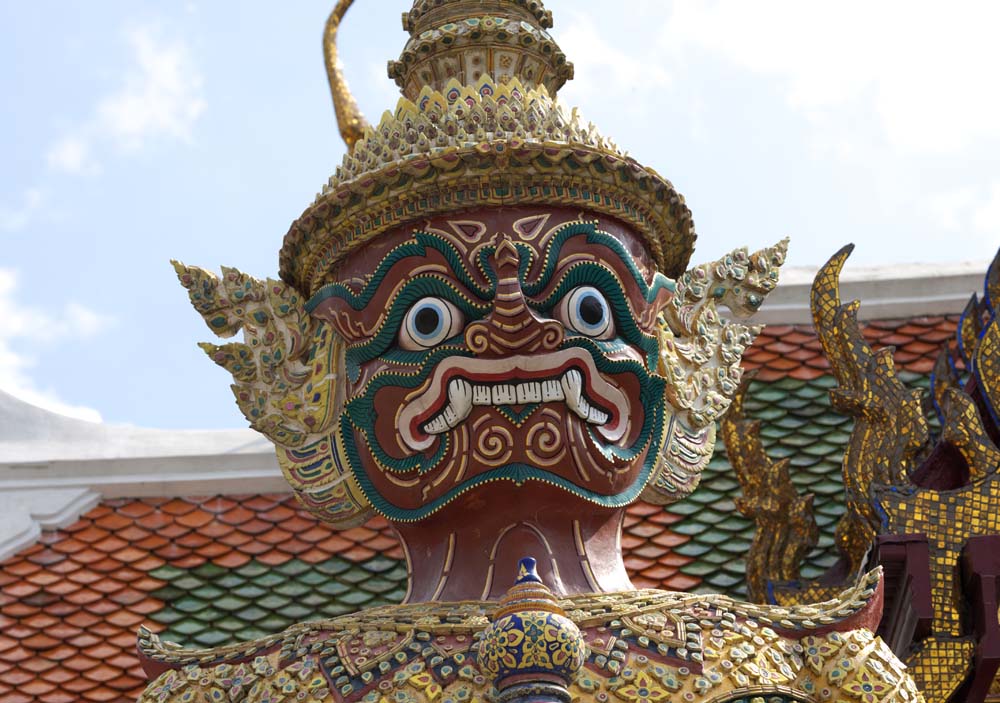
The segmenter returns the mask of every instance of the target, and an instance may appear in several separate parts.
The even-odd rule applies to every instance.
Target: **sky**
[[[172,257],[213,270],[228,264],[260,278],[276,275],[281,238],[343,157],[326,82],[319,39],[333,0],[173,2],[106,0],[85,3],[0,1],[0,244],[0,389],[41,407],[88,420],[162,428],[232,428],[246,426],[230,395],[228,376],[195,346],[213,337],[189,304],[168,262]],[[547,0],[555,18],[554,36],[576,68],[576,78],[558,94],[640,161],[667,176],[687,199],[700,234],[692,264],[716,259],[737,246],[763,247],[789,236],[789,266],[817,266],[848,240],[858,244],[849,266],[976,261],[984,267],[1000,243],[1000,90],[994,73],[1000,64],[1000,2],[981,2],[745,0],[624,0],[613,5],[595,0]],[[394,107],[399,92],[385,74],[386,60],[397,57],[406,38],[399,20],[408,0],[358,0],[342,26],[341,48],[346,74],[369,120]]]

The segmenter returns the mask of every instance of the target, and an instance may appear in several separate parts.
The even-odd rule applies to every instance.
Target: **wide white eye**
[[[612,339],[615,335],[615,328],[609,304],[603,294],[592,286],[581,286],[574,289],[564,297],[557,307],[555,312],[557,319],[567,327],[581,334],[598,339]]]
[[[426,297],[415,303],[407,312],[399,333],[399,346],[405,350],[414,351],[429,349],[456,335],[462,330],[464,323],[464,316],[454,305],[443,299],[435,297]]]

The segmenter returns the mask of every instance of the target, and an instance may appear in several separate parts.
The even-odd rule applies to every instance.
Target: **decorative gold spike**
[[[931,378],[931,391],[939,421],[943,423],[948,411],[948,392],[953,389],[960,389],[961,385],[958,375],[954,367],[950,351],[946,345],[939,352],[934,365]]]
[[[836,529],[836,542],[853,575],[861,568],[879,522],[869,498],[872,484],[898,484],[904,481],[916,455],[926,442],[928,435],[920,401],[901,382],[895,372],[891,347],[874,352],[863,336],[857,320],[859,301],[841,304],[839,289],[839,274],[854,245],[848,245],[835,254],[818,273],[812,290],[811,303],[816,330],[839,386],[831,392],[831,401],[836,409],[855,418],[855,424],[843,463],[846,510]]]
[[[811,306],[816,330],[839,386],[830,392],[833,408],[856,419],[842,465],[846,510],[836,529],[836,544],[841,556],[840,578],[794,584],[777,583],[770,593],[779,604],[803,603],[830,596],[859,577],[880,522],[870,499],[874,485],[906,485],[909,470],[928,437],[920,394],[907,390],[896,374],[890,347],[874,351],[863,336],[858,320],[859,301],[840,302],[839,275],[854,246],[848,245],[836,253],[818,272],[811,291]],[[748,583],[753,597],[760,598],[768,582],[792,581],[812,536],[810,496],[799,496],[787,473],[787,462],[771,462],[760,443],[757,423],[744,419],[741,396],[722,423],[722,429],[730,458],[745,495],[736,505],[758,525],[748,565]]]
[[[979,387],[988,413],[995,426],[1000,424],[998,416],[1000,412],[1000,318],[993,317],[986,326],[979,339],[973,355],[973,374]]]
[[[959,321],[958,340],[958,350],[967,368],[971,366],[971,362],[976,346],[977,341],[982,330],[982,319],[983,307],[977,295],[973,294],[964,309]]]
[[[813,494],[800,495],[790,478],[788,458],[773,462],[767,456],[759,435],[760,421],[746,419],[742,406],[754,373],[747,373],[728,411],[721,420],[720,425],[728,456],[742,488],[743,498],[736,498],[736,506],[741,513],[755,522],[756,530],[747,560],[747,586],[750,599],[759,603],[766,603],[768,581],[788,581],[798,579],[802,560],[818,542],[818,528],[813,511]]]
[[[355,99],[345,78],[340,61],[336,44],[337,34],[341,20],[353,3],[353,0],[338,0],[325,25],[323,41],[323,51],[328,80],[340,133],[349,150],[353,150],[354,144],[363,136],[368,124]]]
[[[941,438],[956,448],[967,462],[971,481],[976,482],[995,472],[1000,465],[1000,452],[989,437],[984,427],[978,410],[973,400],[965,393],[957,389],[948,389],[947,395],[945,420]]]

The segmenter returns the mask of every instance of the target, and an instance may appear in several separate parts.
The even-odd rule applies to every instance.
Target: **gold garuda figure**
[[[417,0],[403,19],[411,38],[389,72],[403,90],[397,107],[372,126],[360,115],[338,67],[335,38],[349,0],[341,0],[328,21],[323,44],[337,116],[349,150],[333,177],[289,230],[280,253],[280,280],[259,281],[229,268],[220,277],[176,262],[178,277],[213,332],[244,341],[202,347],[234,377],[233,392],[250,425],[274,441],[284,475],[302,503],[328,524],[348,528],[380,513],[394,526],[405,554],[410,586],[403,603],[295,626],[258,641],[208,650],[183,650],[142,630],[139,649],[153,680],[141,701],[363,701],[367,703],[617,700],[627,703],[682,701],[920,701],[896,657],[865,628],[879,621],[879,574],[871,573],[838,598],[815,606],[779,608],[746,604],[718,596],[633,589],[623,564],[619,537],[625,508],[636,499],[667,506],[694,490],[715,445],[715,423],[740,385],[740,359],[758,328],[720,316],[723,305],[738,318],[753,314],[776,284],[786,243],[750,253],[740,248],[718,261],[688,269],[695,233],[690,212],[670,182],[628,156],[553,96],[574,71],[549,33],[551,16],[537,0]]]

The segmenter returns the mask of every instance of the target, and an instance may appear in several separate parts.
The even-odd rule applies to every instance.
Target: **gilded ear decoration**
[[[668,400],[692,428],[704,427],[712,423],[726,410],[740,383],[742,354],[751,343],[759,330],[756,326],[726,320],[719,315],[718,307],[723,304],[738,317],[748,317],[759,309],[766,296],[777,285],[779,269],[785,260],[788,239],[750,255],[745,248],[738,249],[716,262],[699,266],[685,273],[677,282],[675,294],[664,310],[660,327],[660,345],[661,364],[668,381]]]
[[[223,268],[222,279],[202,269],[173,262],[174,267],[194,306],[212,330],[221,337],[230,337],[242,330],[244,341],[219,345],[204,343],[200,346],[214,361],[232,374],[235,382],[232,387],[236,402],[252,427],[280,446],[301,447],[325,435],[335,419],[333,396],[338,377],[336,366],[343,355],[343,344],[329,326],[312,317],[305,311],[303,298],[295,289],[280,281],[259,281],[232,268]]]
[[[339,461],[342,454],[335,445],[340,439],[336,433],[298,449],[276,448],[278,461],[286,480],[294,490],[300,503],[320,519],[338,529],[346,529],[363,524],[375,514],[371,505],[363,493],[353,472]]]
[[[192,304],[213,331],[226,338],[242,330],[244,341],[219,345],[204,343],[198,345],[218,364],[231,373],[235,382],[231,387],[238,406],[252,427],[275,443],[278,461],[286,478],[305,508],[341,530],[364,522],[373,514],[352,473],[340,465],[331,431],[343,403],[344,343],[331,326],[307,314],[301,294],[285,283],[272,280],[260,281],[235,269],[224,267],[221,280],[210,272],[173,261],[174,268],[182,285],[188,290]]]
[[[716,262],[699,266],[685,273],[677,282],[673,296],[664,308],[659,325],[659,373],[666,379],[665,400],[674,413],[663,448],[642,496],[643,500],[662,505],[676,502],[693,491],[712,456],[715,444],[715,421],[726,411],[740,384],[742,355],[759,331],[759,327],[726,320],[719,315],[718,306],[723,304],[739,317],[746,317],[757,311],[767,295],[777,285],[779,268],[785,262],[788,240],[751,254],[743,247]]]

